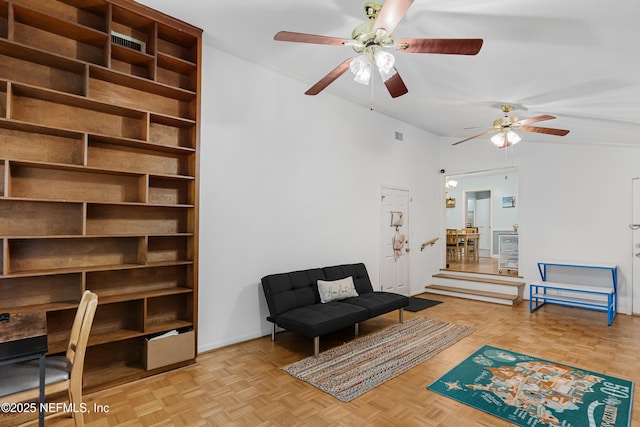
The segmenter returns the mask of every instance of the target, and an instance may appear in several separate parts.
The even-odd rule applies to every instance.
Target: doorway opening
[[[447,182],[445,213],[445,227],[450,233],[453,229],[460,233],[476,230],[479,237],[477,244],[478,257],[459,256],[455,258],[447,257],[446,249],[443,255],[445,270],[490,274],[508,276],[519,276],[518,269],[501,268],[500,259],[500,236],[518,234],[519,220],[519,182],[518,171],[516,167],[461,173],[444,177],[443,187]],[[456,183],[454,188],[450,185],[452,181]]]
[[[464,223],[466,228],[475,228],[479,234],[478,251],[480,257],[492,257],[491,247],[493,206],[492,200],[493,194],[491,188],[483,190],[464,191],[464,201],[466,208],[464,215]]]

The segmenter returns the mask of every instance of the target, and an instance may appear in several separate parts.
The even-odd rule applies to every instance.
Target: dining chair
[[[466,240],[466,248],[467,252],[465,255],[467,261],[472,254],[474,261],[478,261],[479,257],[478,249],[478,238],[472,237],[468,237]],[[478,227],[466,227],[461,230],[466,233],[478,233]]]
[[[76,427],[80,427],[84,425],[82,409],[82,380],[85,354],[89,335],[97,306],[98,298],[96,294],[86,290],[83,295],[79,304],[72,326],[66,354],[62,356],[47,356],[45,367],[45,396],[66,391],[68,395],[70,406],[77,409],[71,412]],[[14,403],[38,400],[39,394],[39,364],[36,360],[12,365],[0,365],[0,376],[3,380],[0,384],[0,401],[7,403]],[[62,411],[48,415],[48,418],[68,413]]]
[[[447,256],[447,260],[455,261],[459,261],[461,254],[462,247],[460,245],[458,235],[456,229],[447,229],[446,240]]]

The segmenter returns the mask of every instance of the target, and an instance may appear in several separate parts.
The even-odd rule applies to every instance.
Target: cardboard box
[[[190,331],[175,335],[157,339],[145,339],[145,343],[143,355],[143,363],[146,370],[150,370],[195,358],[195,331]]]

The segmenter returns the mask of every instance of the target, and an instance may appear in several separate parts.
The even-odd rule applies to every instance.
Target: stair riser
[[[456,272],[441,270],[439,274],[446,274],[458,276],[463,277],[472,277],[474,278],[491,280],[492,279],[517,283],[521,283],[523,281],[522,277],[516,277],[512,276],[487,274],[483,273],[464,272],[454,271]]]
[[[505,305],[513,306],[514,302],[510,300],[505,300],[483,296],[470,294],[465,294],[454,292],[446,291],[442,290],[432,289],[430,290],[427,286],[426,292],[434,294],[445,295],[462,298],[494,303]]]
[[[488,283],[473,282],[462,280],[460,280],[432,277],[432,284],[475,290],[482,290],[482,291],[499,293],[511,295],[518,295],[522,297],[524,288],[524,285],[519,287],[513,286]]]

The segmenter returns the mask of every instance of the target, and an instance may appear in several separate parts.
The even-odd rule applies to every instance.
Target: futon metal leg
[[[271,338],[272,336],[272,341],[275,341],[276,331],[276,325],[277,324],[273,323],[272,331]]]
[[[318,357],[319,353],[319,336],[315,336],[317,337],[314,337],[314,357]]]
[[[357,336],[359,335],[359,323],[355,323],[354,330],[354,335]]]
[[[404,310],[405,309],[401,308],[399,310],[399,323],[403,324],[404,322],[403,313],[404,315]]]

